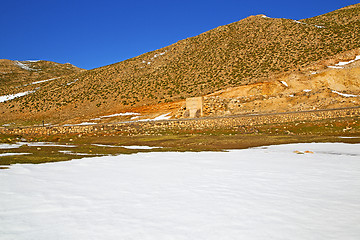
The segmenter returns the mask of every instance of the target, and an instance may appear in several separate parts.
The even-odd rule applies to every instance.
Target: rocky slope
[[[356,49],[333,57],[332,60],[319,61],[309,66],[305,69],[301,71],[294,71],[290,73],[285,73],[279,74],[260,82],[222,90],[209,95],[205,96],[206,107],[205,111],[205,115],[216,115],[258,113],[301,111],[324,109],[353,107],[360,106],[360,49]],[[333,59],[344,59],[341,61],[336,61]]]

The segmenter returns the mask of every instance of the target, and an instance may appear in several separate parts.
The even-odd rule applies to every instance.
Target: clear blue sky
[[[329,12],[345,6],[358,3],[360,1],[344,0],[303,0],[299,1],[279,0],[246,1],[224,0],[160,0],[145,1],[137,0],[99,0],[95,1],[71,0],[13,0],[0,0],[0,59],[23,60],[33,60],[37,59],[48,60],[63,63],[69,62],[79,67],[90,69],[121,61],[141,54],[167,46],[185,38],[194,36],[219,26],[240,20],[250,15],[265,14],[271,17],[282,18],[301,19],[311,17]]]

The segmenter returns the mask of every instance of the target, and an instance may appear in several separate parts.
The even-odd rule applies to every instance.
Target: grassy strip
[[[175,132],[162,130],[151,135],[114,135],[108,136],[105,131],[104,134],[90,135],[78,135],[26,136],[0,135],[0,143],[13,143],[21,141],[34,142],[53,142],[65,146],[40,146],[40,147],[24,145],[18,148],[10,149],[0,149],[0,153],[31,153],[27,155],[9,156],[4,156],[0,157],[0,165],[9,165],[17,163],[40,163],[62,161],[87,157],[122,154],[131,154],[141,152],[166,151],[220,151],[228,149],[241,149],[260,146],[292,143],[321,142],[335,142],[360,143],[360,122],[359,117],[332,119],[310,122],[301,122],[251,126],[246,126],[246,132],[237,130],[239,128],[227,129],[214,129],[177,131]],[[128,149],[120,146],[130,146],[134,145],[162,147],[150,150]],[[96,146],[92,144],[111,145],[109,146]],[[339,136],[346,136],[354,138],[339,138]],[[75,147],[66,147],[67,144],[75,145]]]

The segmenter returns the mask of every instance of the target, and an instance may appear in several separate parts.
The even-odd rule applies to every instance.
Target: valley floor
[[[88,158],[64,162],[35,165],[31,164],[17,164],[0,172],[0,235],[3,240],[14,239],[154,239],[252,239],[316,239],[320,240],[337,239],[356,240],[360,235],[360,205],[358,200],[360,196],[360,145],[339,143],[308,143],[304,144],[291,144],[218,152],[158,152]]]
[[[191,151],[222,151],[226,149],[241,149],[253,147],[291,143],[326,142],[360,143],[360,118],[358,114],[348,115],[349,110],[342,110],[342,116],[337,114],[330,118],[323,119],[323,112],[317,112],[318,118],[314,112],[307,112],[310,118],[299,119],[298,115],[305,116],[304,113],[289,114],[219,118],[184,120],[174,121],[144,122],[104,125],[57,127],[13,128],[6,132],[3,127],[0,137],[0,163],[3,169],[7,165],[18,163],[38,163],[62,161],[87,157],[123,154],[131,154],[141,152],[163,152],[176,151],[180,152]],[[126,148],[126,146],[150,146],[146,148]],[[276,121],[268,123],[269,117],[273,117]],[[359,111],[359,107],[354,110]],[[1,143],[6,144],[1,147]]]

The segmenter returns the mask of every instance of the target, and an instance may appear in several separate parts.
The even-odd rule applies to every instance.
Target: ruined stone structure
[[[204,116],[203,115],[203,109],[204,101],[203,97],[195,97],[191,98],[187,98],[186,101],[186,110],[184,114],[184,117],[195,118]]]

